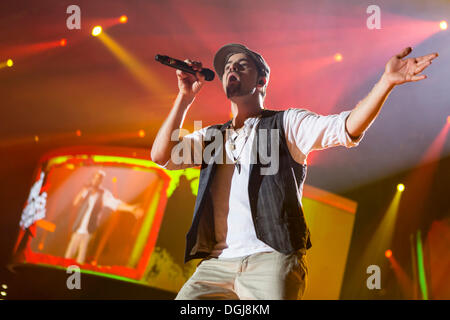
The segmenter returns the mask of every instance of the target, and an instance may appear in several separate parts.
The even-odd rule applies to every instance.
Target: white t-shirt
[[[88,234],[88,227],[90,219],[94,206],[99,195],[98,193],[94,193],[89,196],[88,202],[88,206],[82,220],[80,225],[76,232],[80,234]],[[121,200],[115,198],[110,191],[104,189],[103,196],[103,207],[107,207],[114,211],[115,211],[121,202]],[[81,197],[84,198],[88,195],[88,190],[86,187],[82,192]]]
[[[232,152],[230,138],[236,138],[236,133],[232,131],[229,138],[227,129],[225,136],[225,148],[227,159],[224,164],[218,164],[212,185],[211,190],[214,213],[215,234],[217,243],[210,255],[222,258],[231,258],[245,256],[259,252],[274,251],[270,246],[257,239],[252,217],[248,196],[248,188],[250,161],[250,152],[255,136],[259,117],[253,117],[245,120],[244,125],[235,141],[236,147]],[[354,140],[349,136],[345,126],[345,122],[351,111],[345,111],[338,114],[323,116],[304,109],[290,108],[284,112],[283,122],[285,131],[285,135],[289,151],[295,161],[301,164],[306,164],[307,155],[313,150],[318,150],[341,145],[350,148],[358,145],[364,134]],[[197,159],[201,159],[202,149],[204,137],[208,126],[183,137],[182,143],[192,144]],[[171,170],[191,167],[200,164],[175,164],[170,160],[162,167]],[[238,157],[241,152],[241,172],[239,173],[230,159]],[[303,186],[301,184],[298,191],[301,200]],[[248,134],[248,139],[244,146],[245,139]]]

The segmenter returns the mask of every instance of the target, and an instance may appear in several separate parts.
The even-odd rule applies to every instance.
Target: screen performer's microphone
[[[155,57],[155,60],[158,61],[163,64],[171,67],[191,74],[196,75],[196,72],[200,72],[205,78],[206,81],[211,81],[215,78],[215,73],[211,70],[203,67],[201,71],[197,71],[195,70],[190,66],[186,63],[180,60],[176,59],[163,55],[159,55],[158,53]]]

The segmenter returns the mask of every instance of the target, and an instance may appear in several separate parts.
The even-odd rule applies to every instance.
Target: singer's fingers
[[[415,72],[414,70],[414,74],[418,74],[422,72],[424,69],[430,65],[431,65],[431,61],[428,61],[428,62],[421,64],[417,66]]]
[[[178,78],[178,79],[182,80],[186,80],[188,79],[192,81],[196,81],[195,76],[189,73],[184,72],[180,70],[176,70],[176,74]]]
[[[192,67],[195,71],[196,70],[200,71],[202,68],[202,63],[197,61],[193,61],[192,63]]]
[[[422,80],[427,78],[427,76],[422,74],[418,75],[414,75],[411,79],[412,82],[414,82]]]
[[[188,65],[192,67],[193,63],[193,61],[189,59],[185,59],[184,62]]]
[[[421,64],[419,63],[430,61],[438,57],[439,56],[437,52],[434,53],[419,57],[416,58],[417,63],[418,63]]]
[[[186,73],[180,70],[176,70],[176,74],[179,79],[184,79],[188,77],[188,73]]]
[[[408,48],[405,48],[398,54],[395,56],[399,59],[401,59],[408,55],[412,52],[412,48],[410,47],[406,47]]]
[[[198,61],[193,61],[189,59],[185,59],[184,62],[190,66],[195,70],[201,70],[202,68],[202,63]]]
[[[205,76],[199,72],[196,72],[196,76],[200,83],[201,81],[201,83],[205,82]]]

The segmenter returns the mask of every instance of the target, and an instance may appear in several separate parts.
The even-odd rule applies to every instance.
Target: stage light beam
[[[385,251],[385,257],[389,259],[390,258],[392,257],[392,251],[389,249]]]
[[[141,131],[140,129],[138,134],[140,138],[144,138],[145,136],[145,131],[141,129]]]
[[[102,32],[102,27],[100,26],[95,26],[92,30],[92,35],[95,36],[99,36]]]
[[[13,65],[14,64],[12,59],[8,59],[6,63],[6,64],[8,67],[12,67]]]
[[[397,189],[399,192],[403,192],[405,189],[405,188],[404,184],[399,184],[397,185]]]
[[[107,34],[107,32],[103,32],[97,37],[123,65],[127,67],[128,69],[143,86],[147,89],[158,94],[155,96],[158,97],[162,100],[169,95],[169,91],[161,82],[158,76],[153,72],[146,66],[137,59],[126,49],[120,44]]]
[[[67,41],[64,37],[63,39],[61,39],[59,43],[61,47],[62,46],[63,47],[67,45]]]
[[[123,24],[127,23],[128,19],[129,18],[125,15],[123,15],[119,18],[119,22]]]
[[[444,20],[440,22],[439,25],[441,30],[447,30],[448,26],[447,22]]]

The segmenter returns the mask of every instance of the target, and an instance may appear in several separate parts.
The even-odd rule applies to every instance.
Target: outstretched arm
[[[136,205],[131,205],[124,202],[122,202],[118,205],[117,210],[119,211],[123,211],[132,213],[135,217],[137,219],[139,219],[143,214],[143,209],[138,204]]]
[[[116,211],[123,212],[123,211],[132,213],[135,217],[137,219],[138,219],[144,214],[143,210],[139,204],[133,205],[127,203],[117,198],[115,198],[109,190],[104,190],[103,197],[103,205],[110,208],[111,210]]]
[[[419,74],[430,65],[432,60],[436,58],[439,54],[435,53],[416,58],[409,58],[401,60],[412,52],[412,48],[408,47],[398,54],[392,57],[386,64],[385,71],[380,79],[366,97],[360,101],[352,111],[346,121],[346,127],[347,131],[351,137],[356,138],[360,136],[372,123],[377,116],[391,90],[397,85],[409,82],[414,82],[426,79],[426,75]]]

